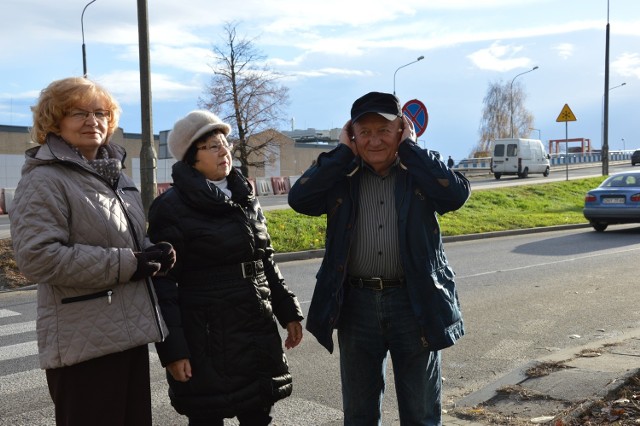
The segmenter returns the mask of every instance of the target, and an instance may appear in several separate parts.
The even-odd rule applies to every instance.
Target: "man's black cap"
[[[391,121],[402,116],[402,109],[398,98],[393,94],[377,92],[370,92],[356,100],[353,104],[351,110],[351,120],[353,124],[366,113],[374,112],[379,114]]]

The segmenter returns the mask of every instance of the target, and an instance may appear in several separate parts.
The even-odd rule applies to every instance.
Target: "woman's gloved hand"
[[[161,263],[162,251],[157,249],[151,251],[148,249],[143,252],[134,252],[134,255],[138,261],[136,270],[132,276],[130,281],[137,281],[145,278],[154,276],[160,271],[162,266]]]
[[[172,245],[168,242],[163,241],[149,247],[145,252],[158,250],[162,252],[160,259],[161,266],[160,273],[165,273],[171,269],[175,265],[176,259],[176,253]]]

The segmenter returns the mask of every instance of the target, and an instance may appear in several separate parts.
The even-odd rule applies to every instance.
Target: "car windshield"
[[[640,187],[640,174],[623,174],[619,175],[611,176],[600,185],[602,187]]]

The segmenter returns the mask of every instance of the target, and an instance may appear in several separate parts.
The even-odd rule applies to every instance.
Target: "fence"
[[[555,154],[550,157],[550,166],[559,166],[567,164],[598,163],[602,161],[602,157],[601,153],[571,153],[567,154]],[[453,169],[457,171],[465,172],[472,171],[489,171],[491,166],[491,157],[484,158],[474,158],[461,160]],[[630,161],[631,157],[632,151],[611,151],[609,154],[610,161]]]

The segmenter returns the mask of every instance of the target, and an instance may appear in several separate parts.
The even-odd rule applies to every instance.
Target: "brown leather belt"
[[[349,277],[348,281],[351,286],[359,288],[366,288],[376,290],[381,290],[385,288],[393,288],[404,287],[405,284],[403,279],[387,279],[376,277],[365,278],[355,277]]]

